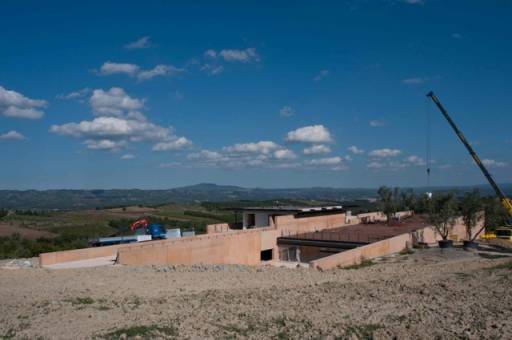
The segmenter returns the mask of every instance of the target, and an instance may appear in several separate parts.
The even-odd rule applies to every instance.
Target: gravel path
[[[512,339],[512,267],[510,258],[485,258],[458,249],[443,253],[437,248],[382,259],[373,265],[356,269],[339,269],[323,272],[300,268],[294,269],[267,267],[213,266],[125,267],[121,266],[54,270],[36,268],[0,269],[0,337],[62,339],[123,338],[283,338],[418,339],[485,338]]]

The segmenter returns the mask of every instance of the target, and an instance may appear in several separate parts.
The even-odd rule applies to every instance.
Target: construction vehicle
[[[106,237],[94,239],[89,241],[90,246],[103,246],[129,243],[149,241],[177,237],[181,237],[181,233],[180,229],[174,229],[166,230],[161,224],[150,224],[147,219],[143,218],[132,223],[129,228],[131,232],[136,232],[135,235],[122,236]]]
[[[439,100],[431,90],[427,95],[436,105],[454,131],[457,136],[466,148],[469,153],[482,172],[489,183],[495,192],[497,196],[508,215],[509,219],[506,227],[501,227],[496,229],[496,237],[505,239],[512,240],[512,200],[506,196],[497,184],[487,169],[466,139],[462,132],[459,129]]]

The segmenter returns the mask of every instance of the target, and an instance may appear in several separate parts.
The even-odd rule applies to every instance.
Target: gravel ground
[[[420,339],[485,338],[512,339],[512,258],[483,258],[476,254],[454,249],[443,253],[438,249],[428,249],[386,258],[360,268],[335,270],[322,272],[303,268],[292,269],[268,267],[212,266],[127,267],[123,266],[57,270],[26,267],[15,269],[0,268],[0,337],[26,338],[71,339],[109,338],[114,339],[139,338],[275,338]]]

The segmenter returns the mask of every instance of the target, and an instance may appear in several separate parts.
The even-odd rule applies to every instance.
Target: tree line
[[[459,196],[454,192],[439,192],[432,194],[425,193],[421,194],[417,194],[411,189],[389,188],[383,185],[378,191],[379,196],[378,205],[379,209],[383,211],[390,222],[396,212],[406,210],[412,210],[419,214],[426,214],[429,222],[432,223],[441,236],[446,239],[451,228],[455,223],[456,217],[462,217],[468,231],[468,235],[469,239],[473,238],[470,231],[483,219],[486,230],[491,231],[506,224],[507,220],[507,213],[497,198],[493,197],[483,197],[477,189]]]

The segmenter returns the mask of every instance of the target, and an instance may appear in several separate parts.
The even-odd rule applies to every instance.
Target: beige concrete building
[[[415,243],[435,244],[439,237],[421,216],[415,216],[410,210],[396,214],[401,218],[390,225],[385,224],[386,216],[381,212],[377,212],[353,215],[343,210],[341,206],[307,208],[297,207],[256,207],[243,209],[243,226],[231,226],[227,224],[216,224],[207,226],[207,234],[166,240],[74,250],[41,254],[40,261],[43,267],[58,267],[65,263],[81,263],[101,258],[114,260],[118,263],[127,265],[206,264],[230,264],[259,265],[263,263],[298,263],[315,268],[327,269],[339,266],[347,266],[359,263],[363,260],[399,252]],[[459,218],[449,238],[457,242],[465,237],[465,227]]]

